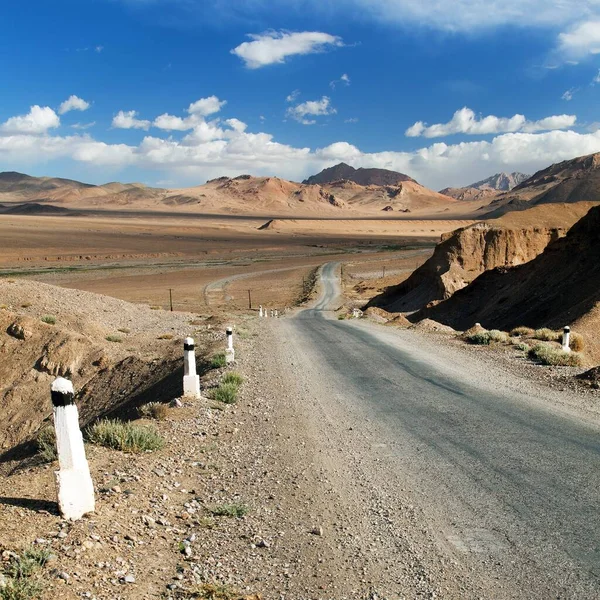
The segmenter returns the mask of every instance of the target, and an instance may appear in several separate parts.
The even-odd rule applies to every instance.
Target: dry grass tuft
[[[510,336],[514,337],[531,336],[534,334],[534,330],[531,328],[523,326],[513,328],[510,332]]]
[[[544,344],[540,343],[531,348],[528,353],[529,357],[540,362],[542,365],[579,367],[583,365],[583,357],[578,352],[567,352],[548,344]]]
[[[534,331],[533,338],[544,341],[557,341],[561,339],[561,334],[554,331],[548,328],[542,328]]]
[[[151,402],[138,407],[138,413],[141,417],[154,419],[157,420],[164,420],[167,416],[169,412],[169,408],[168,405],[160,402]]]
[[[92,443],[125,452],[136,453],[161,449],[165,444],[164,440],[154,428],[122,422],[117,420],[104,419],[97,422],[90,426],[86,431],[86,437]]]

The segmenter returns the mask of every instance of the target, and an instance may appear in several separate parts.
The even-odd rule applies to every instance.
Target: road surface
[[[330,262],[322,269],[322,289],[315,306],[277,324],[283,334],[282,360],[290,360],[291,371],[306,398],[319,398],[303,410],[332,429],[330,453],[341,453],[337,464],[351,463],[363,439],[370,439],[373,455],[361,459],[358,470],[375,473],[392,498],[397,490],[399,503],[414,502],[450,573],[456,564],[474,586],[470,593],[465,587],[464,597],[474,597],[475,587],[484,598],[600,598],[600,426],[595,418],[557,404],[554,394],[473,359],[467,354],[436,343],[435,339],[413,331],[395,330],[357,320],[339,321],[331,310],[340,305],[339,265]]]

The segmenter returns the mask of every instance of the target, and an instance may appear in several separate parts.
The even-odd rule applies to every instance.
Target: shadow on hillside
[[[59,515],[59,511],[57,502],[28,498],[4,497],[0,497],[0,504],[24,508],[36,512],[45,511],[54,515]]]

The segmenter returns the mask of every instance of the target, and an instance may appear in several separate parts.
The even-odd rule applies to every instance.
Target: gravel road
[[[361,320],[338,321],[331,311],[340,292],[337,264],[330,263],[323,268],[321,294],[313,309],[300,311],[294,318],[264,322],[264,352],[287,379],[279,413],[283,430],[299,441],[294,458],[301,463],[307,452],[318,458],[334,491],[329,509],[330,519],[343,521],[355,551],[346,557],[357,573],[368,572],[374,588],[384,597],[513,598],[598,598],[600,569],[600,421],[565,402],[565,393],[551,391],[497,369],[413,331],[395,331]]]

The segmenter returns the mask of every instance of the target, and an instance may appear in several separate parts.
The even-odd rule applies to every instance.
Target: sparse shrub
[[[503,343],[509,343],[509,334],[503,331],[497,330],[491,330],[487,332],[490,340],[490,342]]]
[[[150,450],[160,450],[164,445],[164,440],[154,428],[122,422],[117,420],[104,419],[97,422],[90,426],[86,431],[86,437],[92,443],[110,448],[133,453],[138,453]]]
[[[525,336],[530,336],[534,334],[534,330],[531,328],[523,326],[518,326],[520,327],[513,328],[510,332],[510,336],[514,337]]]
[[[5,310],[8,309],[8,305],[4,304],[1,304],[0,307],[1,310]]]
[[[38,433],[35,442],[38,454],[44,462],[52,462],[57,459],[56,441],[55,428],[51,425],[45,425]]]
[[[489,345],[491,341],[490,334],[487,330],[483,332],[479,332],[468,335],[465,339],[470,343],[476,345]]]
[[[157,339],[162,340],[170,340],[174,338],[173,334],[167,333],[159,335]]]
[[[216,583],[201,583],[190,592],[190,598],[196,598],[199,600],[240,600],[244,595],[228,585]]]
[[[567,352],[549,344],[537,344],[533,347],[529,349],[528,356],[544,365],[559,366],[567,366],[578,367],[583,365],[583,357],[578,352]]]
[[[45,315],[41,317],[41,321],[47,324],[54,325],[56,324],[56,317],[52,315]]]
[[[530,347],[527,343],[523,342],[518,342],[514,344],[515,348],[521,351],[528,352],[529,352],[530,348]]]
[[[228,371],[223,377],[221,381],[222,384],[228,384],[230,383],[238,387],[240,387],[243,382],[243,376],[238,373],[233,371]]]
[[[154,310],[162,310],[162,306],[158,305],[153,305],[149,307],[151,308],[149,309]]]
[[[116,335],[110,334],[112,335],[108,335],[105,337],[106,341],[112,342],[115,343],[122,343],[123,340],[122,337]]]
[[[131,330],[128,328],[126,327],[122,327],[124,328],[120,328],[116,331],[126,334],[129,334]]]
[[[149,418],[159,420],[164,420],[168,414],[168,405],[160,402],[150,402],[143,405],[138,408],[138,412],[141,417]]]
[[[215,369],[225,367],[227,363],[226,362],[226,357],[225,353],[220,353],[213,355],[210,365],[212,369]]]
[[[548,328],[536,329],[533,335],[534,338],[539,340],[546,341],[556,341],[561,338],[561,334],[558,333]]]
[[[237,402],[238,389],[238,385],[231,383],[223,383],[218,386],[213,392],[213,399],[217,401],[222,402],[226,404],[233,404]]]
[[[340,313],[337,317],[338,320],[345,320],[346,318],[346,314],[342,313],[341,315]]]
[[[5,585],[0,588],[0,600],[34,600],[40,597],[43,587],[38,572],[41,568],[45,566],[50,556],[50,551],[42,548],[32,548],[19,555],[11,557],[9,562],[5,569]]]
[[[585,343],[584,339],[582,335],[578,333],[572,332],[570,335],[569,346],[572,351],[579,352],[583,351],[585,347]]]
[[[239,503],[232,503],[228,504],[213,505],[206,508],[212,515],[217,516],[222,516],[235,517],[240,518],[247,514],[249,509],[246,505]]]
[[[30,302],[26,302],[22,304],[21,303],[21,308],[27,308],[31,307],[32,303]]]

